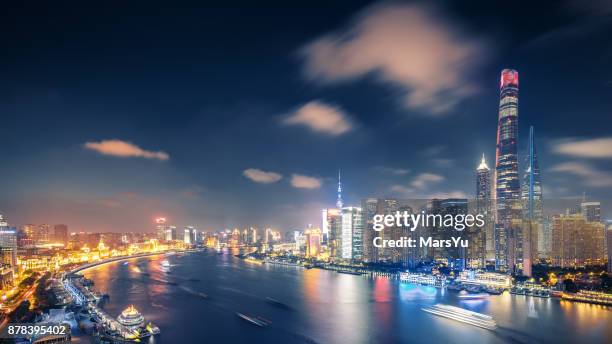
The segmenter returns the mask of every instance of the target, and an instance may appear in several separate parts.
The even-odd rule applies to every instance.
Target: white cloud
[[[458,190],[453,190],[455,191],[445,192],[438,192],[431,194],[427,197],[425,198],[430,199],[439,199],[460,198],[465,199],[469,198],[468,194],[462,191]]]
[[[243,171],[243,175],[253,181],[257,183],[261,183],[265,184],[274,183],[282,179],[282,175],[275,172],[271,172],[253,168],[250,168]]]
[[[290,182],[292,186],[296,188],[315,189],[320,188],[322,184],[322,181],[318,178],[302,175],[297,174],[293,174]]]
[[[125,141],[115,139],[113,140],[103,140],[99,142],[88,142],[84,144],[85,148],[95,151],[101,154],[119,157],[139,157],[149,159],[156,159],[164,161],[169,159],[169,155],[162,151],[151,151],[145,150],[132,143]]]
[[[582,182],[586,185],[596,187],[603,187],[612,186],[612,174],[606,171],[599,170],[588,164],[580,162],[565,162],[552,167],[550,171],[557,172],[567,173],[575,176],[582,177]]]
[[[482,41],[467,37],[461,28],[441,19],[444,16],[432,7],[420,4],[406,4],[388,3],[371,7],[358,16],[351,26],[341,31],[321,37],[302,48],[301,54],[304,58],[304,76],[310,80],[326,83],[349,81],[369,75],[375,76],[379,81],[397,86],[403,90],[403,105],[410,109],[424,110],[431,115],[438,115],[446,112],[463,99],[476,93],[477,86],[469,79],[473,69],[481,65],[482,58],[487,55]]]
[[[410,173],[411,171],[410,169],[402,168],[398,168],[382,166],[378,166],[374,168],[375,170],[380,172],[389,174],[401,176],[402,175],[406,175]]]
[[[612,137],[607,137],[603,138],[591,139],[583,140],[567,139],[559,141],[555,144],[553,149],[555,153],[577,157],[590,158],[612,158]]]
[[[453,159],[439,158],[435,158],[437,159],[432,159],[432,162],[437,165],[437,166],[447,168],[445,167],[450,167],[454,165],[454,161]]]
[[[415,190],[414,189],[403,185],[397,184],[396,185],[392,185],[390,189],[392,192],[405,196],[409,195],[415,192]]]
[[[411,185],[413,187],[417,189],[422,189],[426,188],[430,184],[442,182],[445,178],[443,176],[431,173],[421,173],[412,180]]]
[[[283,120],[283,123],[290,125],[304,125],[316,132],[322,133],[333,136],[341,135],[351,130],[353,126],[349,119],[349,117],[340,107],[324,103],[320,101],[315,100],[307,103],[301,106],[288,117]]]
[[[446,150],[446,146],[440,145],[435,145],[431,146],[427,147],[429,148],[424,149],[421,151],[420,152],[422,155],[430,157],[435,156]]]

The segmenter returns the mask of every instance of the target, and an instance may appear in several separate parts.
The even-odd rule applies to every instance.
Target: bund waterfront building
[[[494,187],[493,187],[495,207],[495,254],[496,268],[501,271],[516,272],[522,271],[523,256],[522,247],[522,238],[521,195],[518,164],[518,105],[519,83],[518,72],[511,69],[504,69],[501,74],[500,89],[500,98],[497,133]]]

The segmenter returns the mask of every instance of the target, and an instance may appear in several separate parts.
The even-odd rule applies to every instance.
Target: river
[[[114,317],[132,303],[147,319],[160,327],[162,334],[154,339],[154,343],[342,343],[578,343],[603,343],[612,338],[612,309],[601,306],[507,294],[482,300],[461,301],[456,292],[402,283],[396,280],[351,275],[316,269],[307,270],[299,267],[254,264],[238,259],[227,253],[221,255],[214,252],[196,252],[182,255],[158,256],[132,259],[127,262],[113,262],[86,270],[82,273],[95,281],[95,288],[108,293],[110,298],[103,308]],[[490,331],[423,312],[420,308],[437,303],[449,304],[492,315],[498,324],[498,330]],[[270,326],[262,328],[255,326],[236,316],[236,311],[262,317],[272,321]],[[286,308],[266,302],[266,297],[271,297],[290,306]],[[166,269],[160,264],[165,258],[172,264]]]

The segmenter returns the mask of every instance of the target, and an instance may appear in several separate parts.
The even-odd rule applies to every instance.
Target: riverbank
[[[75,273],[87,270],[88,269],[109,263],[121,261],[138,258],[161,255],[170,253],[175,251],[165,251],[163,252],[157,252],[143,253],[135,255],[127,256],[115,257],[83,265],[77,267],[69,271],[69,273]]]

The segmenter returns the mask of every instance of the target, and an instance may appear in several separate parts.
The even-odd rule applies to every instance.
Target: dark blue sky
[[[357,205],[361,197],[374,196],[413,198],[448,195],[473,197],[474,171],[483,152],[493,168],[500,70],[514,67],[520,73],[519,143],[523,148],[530,124],[535,126],[545,198],[588,197],[606,202],[612,189],[612,43],[612,6],[605,1],[589,2],[587,7],[579,2],[476,1],[447,3],[338,1],[334,2],[305,2],[209,4],[168,4],[112,2],[97,6],[66,2],[1,4],[0,94],[1,138],[0,210],[14,226],[26,223],[67,223],[71,230],[108,231],[143,231],[149,229],[155,216],[164,215],[178,225],[194,224],[204,229],[254,225],[294,229],[319,221],[321,207],[334,206],[336,170],[342,169],[347,204]]]

